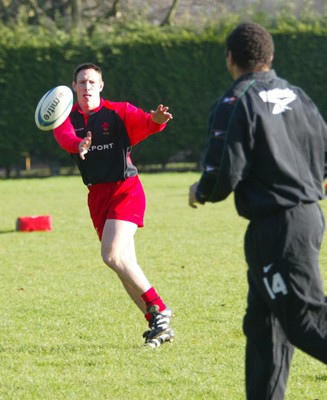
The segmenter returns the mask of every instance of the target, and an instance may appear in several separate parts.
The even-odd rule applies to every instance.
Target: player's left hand
[[[197,201],[196,196],[197,187],[199,183],[200,182],[195,182],[194,184],[190,186],[189,191],[189,206],[193,208],[197,208],[197,205],[195,204],[202,204]]]
[[[169,107],[159,104],[156,110],[151,110],[150,112],[152,116],[152,119],[155,123],[160,124],[166,123],[173,118],[172,114],[168,112],[169,108]]]

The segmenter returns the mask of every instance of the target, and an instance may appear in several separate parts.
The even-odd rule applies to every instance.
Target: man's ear
[[[227,51],[227,56],[226,56],[228,64],[233,65],[235,65],[235,63],[234,59],[230,50]]]
[[[100,85],[100,92],[103,90],[104,86],[104,82],[102,81]]]
[[[76,91],[76,84],[73,80],[72,85],[73,91],[77,92]]]

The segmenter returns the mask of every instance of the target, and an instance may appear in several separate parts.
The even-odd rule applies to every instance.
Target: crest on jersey
[[[272,114],[279,114],[292,109],[287,105],[295,100],[297,96],[292,90],[287,88],[285,89],[279,89],[277,88],[272,90],[259,92],[259,96],[264,102],[268,102],[274,104],[273,111],[272,109]]]
[[[109,123],[107,122],[105,122],[102,124],[103,132],[102,131],[103,135],[108,135],[109,133]]]

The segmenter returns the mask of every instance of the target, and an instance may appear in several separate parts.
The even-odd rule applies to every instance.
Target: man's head
[[[77,94],[77,99],[80,106],[84,113],[88,113],[98,107],[100,103],[100,94],[103,88],[104,84],[102,78],[102,72],[100,67],[94,64],[90,63],[86,63],[78,66],[75,70],[73,74],[73,81],[72,85],[74,90]]]
[[[73,73],[73,82],[77,83],[77,77],[80,71],[87,69],[92,69],[98,73],[100,76],[102,81],[102,71],[100,67],[92,63],[83,63],[76,67],[76,68]]]
[[[258,24],[254,23],[242,23],[233,30],[226,39],[226,46],[227,66],[233,76],[233,71],[230,70],[234,67],[245,73],[257,71],[265,71],[271,69],[274,51],[274,43],[272,37],[267,30]]]

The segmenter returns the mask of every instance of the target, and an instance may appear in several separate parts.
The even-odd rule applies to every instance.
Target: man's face
[[[84,69],[79,72],[76,78],[76,82],[73,82],[73,88],[77,95],[77,100],[83,112],[88,113],[99,106],[100,102],[100,92],[102,91],[104,84],[102,80],[101,76],[98,72],[93,69]]]

